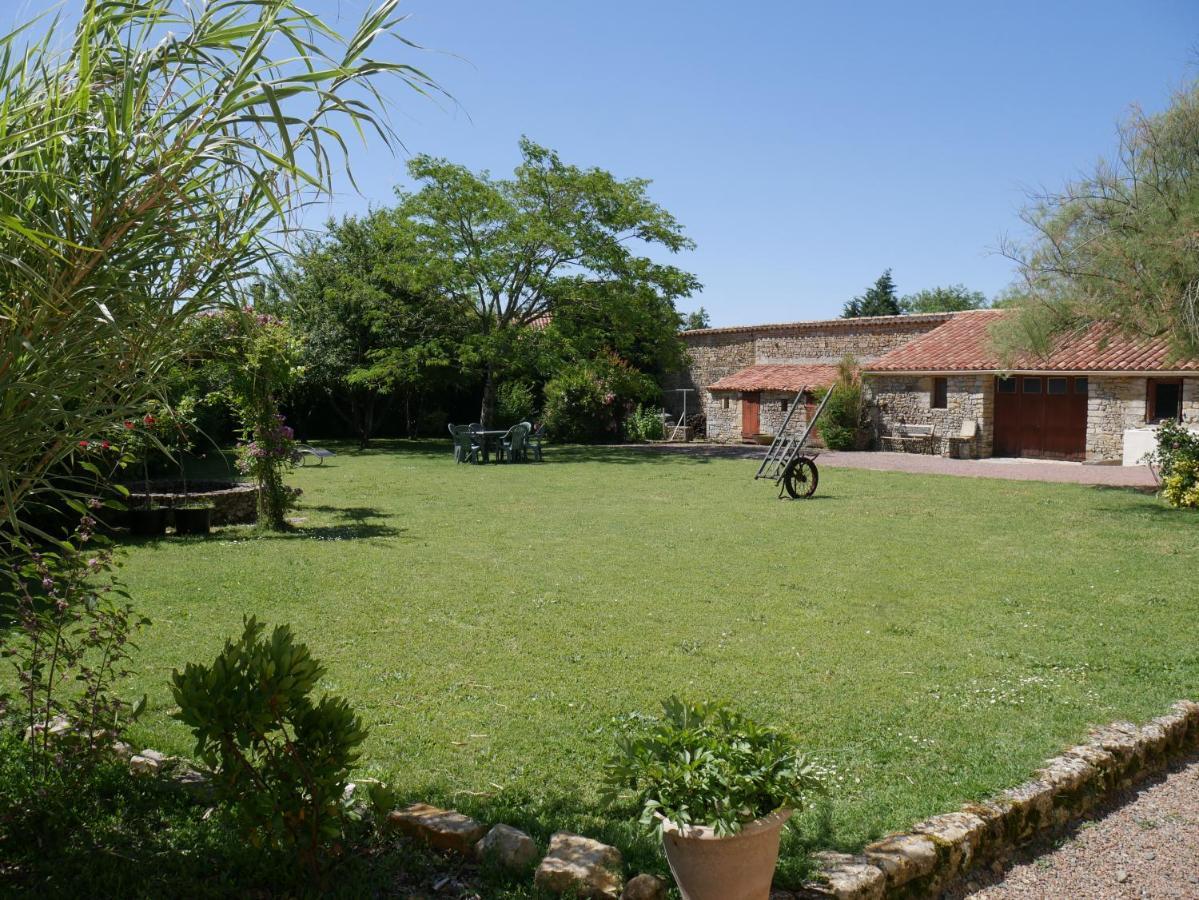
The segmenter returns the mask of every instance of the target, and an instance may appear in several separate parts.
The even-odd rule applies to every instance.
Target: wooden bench
[[[938,443],[934,424],[915,424],[899,423],[894,425],[890,434],[883,435],[881,439],[882,449],[886,451],[932,454],[936,453]]]

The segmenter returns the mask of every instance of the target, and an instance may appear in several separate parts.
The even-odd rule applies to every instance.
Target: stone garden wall
[[[944,410],[931,408],[933,380],[931,376],[885,375],[870,375],[865,378],[867,393],[873,406],[873,422],[877,447],[881,435],[889,433],[899,424],[934,425],[937,441],[933,448],[943,456],[956,452],[963,421],[974,420],[977,424],[976,437],[969,450],[974,457],[990,457],[993,445],[994,377],[989,374],[947,376],[947,406]]]
[[[1020,846],[1057,833],[1121,791],[1166,768],[1171,762],[1192,752],[1199,743],[1199,704],[1180,700],[1169,713],[1140,727],[1125,721],[1093,729],[1089,740],[1048,761],[1032,780],[986,800],[921,822],[909,831],[888,836],[865,847],[861,854],[818,853],[819,875],[800,896],[861,900],[933,897],[973,869],[990,863],[1002,863]]]
[[[214,482],[189,482],[186,494],[181,483],[151,483],[149,497],[152,504],[171,508],[188,503],[207,503],[213,506],[211,522],[216,525],[254,523],[257,518],[258,486],[252,483]],[[128,503],[131,508],[144,505],[146,495],[138,486],[132,486]]]

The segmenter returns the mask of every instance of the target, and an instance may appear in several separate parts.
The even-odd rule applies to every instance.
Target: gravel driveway
[[[1036,848],[1018,858],[1003,874],[974,874],[969,881],[944,895],[949,900],[1100,900],[1134,898],[1199,898],[1199,757],[1176,766],[1164,777],[1149,780],[1080,824],[1052,847]]]

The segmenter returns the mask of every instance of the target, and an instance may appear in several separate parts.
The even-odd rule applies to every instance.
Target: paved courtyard
[[[1091,465],[1080,463],[1044,460],[1001,458],[977,460],[961,460],[929,455],[889,452],[822,451],[819,457],[820,466],[972,477],[1156,489],[1156,479],[1146,466]],[[731,444],[681,443],[677,444],[628,445],[648,452],[677,453],[724,458],[762,459],[767,449],[762,446]]]

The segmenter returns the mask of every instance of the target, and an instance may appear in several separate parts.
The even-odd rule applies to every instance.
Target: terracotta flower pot
[[[791,810],[783,809],[745,825],[739,833],[729,836],[717,836],[711,828],[704,826],[678,826],[670,821],[663,824],[663,842],[670,868],[685,900],[768,900],[778,856],[781,830],[792,814]]]

